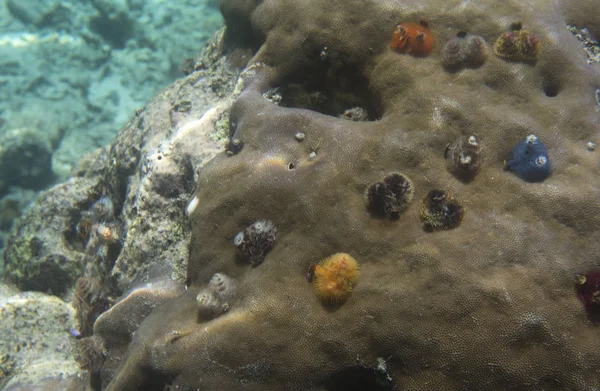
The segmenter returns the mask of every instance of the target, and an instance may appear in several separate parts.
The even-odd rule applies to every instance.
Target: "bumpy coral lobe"
[[[398,173],[393,173],[386,176],[383,181],[372,184],[367,190],[365,200],[369,212],[375,216],[386,217],[392,220],[397,220],[402,212],[405,210],[412,200],[414,192],[414,186],[409,178],[405,175]]]
[[[356,364],[357,356],[369,364],[390,356],[390,375],[401,384],[398,388],[452,390],[467,387],[474,389],[586,389],[597,384],[597,331],[586,324],[571,281],[571,272],[597,261],[597,242],[598,190],[581,179],[597,180],[597,162],[577,155],[577,142],[595,135],[597,114],[590,75],[592,68],[573,55],[579,48],[564,50],[558,45],[572,38],[563,26],[542,25],[539,14],[526,13],[525,22],[537,25],[552,49],[535,68],[493,59],[481,69],[461,73],[459,79],[443,71],[434,57],[416,60],[386,47],[392,29],[377,24],[384,18],[392,19],[409,8],[404,2],[292,1],[244,2],[257,10],[246,19],[257,28],[248,33],[267,40],[253,61],[267,62],[231,108],[240,123],[235,135],[247,144],[237,156],[219,156],[198,174],[197,197],[203,201],[190,217],[193,229],[188,277],[194,284],[221,270],[240,281],[240,305],[215,321],[194,325],[197,302],[186,294],[143,323],[126,358],[129,364],[116,376],[114,390],[145,388],[122,387],[140,367],[150,377],[165,373],[172,388],[238,390],[243,381],[250,389],[263,391],[325,389],[319,382],[332,372]],[[469,203],[469,217],[458,230],[425,235],[411,207],[397,224],[377,222],[365,212],[364,191],[378,173],[399,170],[409,175],[418,189],[457,189]],[[381,97],[382,120],[356,123],[306,110],[272,105],[261,94],[291,78],[304,82],[321,69],[335,78],[336,70],[347,66],[366,77],[374,97]],[[513,146],[509,138],[532,126],[565,150],[565,159],[581,165],[567,175],[559,173],[563,187],[529,186],[501,173],[500,159]],[[349,253],[361,260],[360,286],[338,312],[321,309],[312,287],[302,278],[308,263],[339,250]],[[447,136],[464,130],[477,131],[490,147],[489,164],[473,185],[463,186],[446,173],[442,152]],[[231,237],[259,215],[275,221],[281,237],[268,256],[268,264],[252,269],[234,264]],[[537,344],[515,343],[517,320],[528,312],[546,318],[552,331]],[[492,11],[497,2],[482,2],[478,33],[491,38],[502,15]],[[422,4],[446,32],[456,28],[464,13],[458,10],[451,18],[435,12],[436,3]],[[541,90],[541,76],[565,81],[561,95],[549,100]],[[229,7],[228,27],[250,12],[240,9],[241,0],[230,0],[223,8]],[[265,162],[271,155],[298,162],[294,172]],[[173,343],[165,344],[174,329],[197,331]],[[255,367],[258,357],[266,359],[267,373],[243,371]],[[307,158],[310,143],[320,144],[316,159]],[[318,58],[323,44],[330,48],[326,62]],[[582,355],[593,358],[586,369],[580,364]],[[301,144],[293,137],[299,130],[307,135]],[[154,351],[168,358],[157,364]],[[514,12],[525,9],[515,1]],[[332,30],[331,17],[340,22]],[[556,34],[560,43],[546,39]],[[577,194],[569,197],[571,183]]]
[[[392,36],[391,48],[401,53],[410,54],[419,57],[423,57],[430,54],[435,44],[435,38],[432,32],[422,23],[405,22],[396,25]]]
[[[346,300],[352,291],[352,288],[358,279],[359,275],[358,263],[353,257],[348,254],[342,253],[337,253],[325,259],[314,267],[313,286],[318,297],[328,303],[338,303]]]

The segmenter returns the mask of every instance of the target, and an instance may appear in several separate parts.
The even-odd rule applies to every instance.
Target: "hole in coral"
[[[316,56],[313,63],[318,64],[317,69],[313,68],[301,70],[283,82],[279,89],[281,96],[280,105],[284,107],[302,108],[312,110],[324,114],[353,121],[373,121],[381,118],[381,106],[378,101],[370,92],[368,86],[368,80],[352,67],[343,67],[339,69],[332,70],[328,60],[322,60]]]
[[[352,366],[344,369],[328,376],[324,383],[325,390],[330,391],[362,391],[366,390],[375,391],[390,391],[394,389],[394,384],[387,372],[368,367],[360,366]]]
[[[68,249],[80,252],[84,252],[88,241],[89,231],[91,228],[91,219],[83,217],[78,213],[71,218],[67,228],[63,233],[64,242]]]
[[[288,170],[294,170],[296,166],[295,167],[295,163],[291,162],[287,165]]]
[[[521,21],[517,21],[510,24],[510,30],[515,31],[520,31],[522,29],[523,25]]]
[[[559,91],[559,86],[554,83],[547,83],[549,84],[545,84],[543,88],[544,94],[549,97],[555,97],[558,95]]]

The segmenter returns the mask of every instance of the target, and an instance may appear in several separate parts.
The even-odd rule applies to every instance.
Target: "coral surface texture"
[[[179,247],[172,251],[180,266],[136,252],[129,237],[110,274],[122,288],[136,278],[135,256],[146,263],[139,270],[151,270],[151,263],[170,264],[171,275],[188,286],[181,294],[164,295],[135,331],[116,341],[110,341],[111,331],[140,299],[126,301],[121,309],[104,313],[94,335],[104,338],[103,363],[91,369],[90,389],[115,391],[170,390],[328,391],[339,390],[591,390],[600,388],[599,284],[588,280],[600,266],[600,154],[586,146],[600,138],[600,107],[596,97],[600,82],[600,68],[587,62],[587,55],[567,25],[585,28],[596,39],[600,32],[600,14],[594,1],[512,0],[503,1],[295,0],[221,0],[220,7],[227,27],[219,45],[231,65],[243,69],[233,94],[205,113],[193,90],[201,65],[168,96],[186,100],[201,123],[176,128],[174,119],[185,115],[171,109],[172,141],[195,129],[221,111],[228,116],[227,147],[206,164],[199,164],[192,146],[141,148],[147,164],[155,167],[146,182],[136,178],[135,159],[109,163],[109,193],[118,210],[139,216],[127,235],[143,240],[145,193],[160,192],[168,219],[181,221],[178,231],[156,235],[189,241],[189,256]],[[402,52],[392,47],[393,34],[399,24],[422,27],[436,38],[431,52]],[[170,126],[167,119],[156,121],[142,112],[143,143]],[[185,181],[193,175],[160,176],[188,159],[194,173],[195,191]],[[530,147],[513,148],[531,135],[544,144],[543,154],[521,157]],[[537,170],[532,164],[547,165],[543,174],[528,182],[522,170]],[[456,37],[446,54],[465,66],[448,67],[441,48]],[[501,57],[491,47],[501,39],[495,50],[513,50],[521,55]],[[577,283],[585,285],[585,306],[578,296]],[[424,40],[417,29],[402,39]],[[524,168],[504,163],[509,158],[529,164]],[[160,254],[176,242],[163,241]]]
[[[158,309],[141,324],[107,390],[142,390],[158,382],[179,389],[232,390],[336,390],[340,389],[465,390],[515,389],[522,390],[586,390],[600,387],[600,330],[589,317],[575,291],[575,275],[598,267],[600,217],[598,155],[585,149],[588,141],[598,137],[600,115],[594,93],[600,84],[599,70],[591,65],[566,24],[584,25],[597,34],[599,19],[591,19],[592,2],[522,1],[447,2],[314,0],[222,0],[220,6],[228,27],[224,40],[232,53],[243,48],[254,53],[244,74],[242,89],[230,110],[230,147],[200,171],[192,205],[188,208],[192,229],[187,292]],[[439,45],[464,32],[484,38],[490,55],[482,66],[449,72],[442,65],[439,46],[426,56],[403,55],[389,46],[396,23],[417,22],[424,17]],[[335,305],[320,301],[306,275],[314,264],[340,251],[352,255],[360,266],[360,278],[346,300]],[[396,220],[374,217],[368,210],[365,196],[370,185],[397,171],[412,180],[415,200]],[[544,182],[530,183],[502,169],[514,145],[532,133],[546,144],[553,171]],[[481,169],[474,181],[462,183],[447,169],[443,150],[459,137],[476,135],[482,151]],[[233,238],[252,223],[266,218],[277,227],[277,238],[262,263],[253,265],[237,256]],[[198,314],[196,296],[215,273],[224,273],[237,281],[237,295],[227,312],[208,320]],[[460,217],[445,229],[425,230],[419,218],[420,200],[433,189],[441,189],[461,203]],[[524,36],[536,51],[525,61],[512,61],[493,55],[490,46],[501,36]],[[368,113],[361,122],[343,119],[345,110],[361,107]],[[276,91],[281,99],[265,99]],[[523,34],[505,34],[523,28]]]

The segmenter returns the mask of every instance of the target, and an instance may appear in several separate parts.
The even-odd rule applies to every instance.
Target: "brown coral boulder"
[[[392,390],[591,389],[600,387],[600,329],[590,321],[575,291],[575,275],[599,267],[600,181],[598,153],[585,150],[586,143],[597,138],[600,117],[594,95],[600,80],[599,71],[586,63],[584,54],[565,24],[585,21],[574,11],[563,17],[558,6],[542,1],[528,3],[481,1],[462,8],[460,1],[424,4],[417,2],[325,0],[222,0],[221,7],[228,26],[227,47],[257,50],[243,76],[243,89],[230,111],[231,137],[238,147],[218,156],[199,173],[196,193],[188,209],[192,225],[192,245],[187,277],[191,287],[180,297],[161,306],[142,323],[107,390],[161,390],[167,385],[180,390]],[[398,53],[388,47],[395,24],[427,17],[430,29],[442,44],[463,30],[492,41],[518,21],[538,37],[544,50],[535,64],[512,62],[491,55],[483,66],[451,73],[442,68],[439,48],[425,59]],[[396,171],[411,179],[417,201],[436,188],[450,193],[469,211],[460,225],[448,230],[425,231],[419,217],[419,202],[411,203],[396,221],[369,214],[364,195],[371,184]],[[318,300],[305,275],[312,265],[337,252],[348,253],[360,263],[361,277],[346,301],[333,307]],[[537,134],[549,148],[553,174],[542,183],[528,183],[503,170],[503,161],[516,143],[529,134]],[[458,138],[475,134],[485,154],[478,176],[470,183],[461,182],[446,169],[445,147]],[[237,298],[226,312],[209,321],[199,316],[196,297],[214,273],[223,273],[237,280]],[[251,265],[238,257],[233,239],[250,224],[267,219],[277,227],[277,239],[261,264]],[[356,106],[367,110],[366,121],[346,121],[339,116]],[[262,94],[281,96],[276,105]],[[585,7],[565,0],[564,6]]]

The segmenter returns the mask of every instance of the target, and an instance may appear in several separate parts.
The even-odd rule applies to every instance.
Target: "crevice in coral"
[[[358,366],[347,367],[328,376],[323,385],[325,390],[330,391],[361,391],[365,390],[376,391],[392,391],[394,388],[394,383],[387,373],[374,368],[357,365]]]
[[[555,83],[551,82],[545,82],[543,88],[544,94],[548,97],[556,97],[558,94],[560,90],[559,86]]]
[[[328,70],[325,64],[323,69],[304,69],[284,80],[278,88],[281,96],[280,105],[284,107],[301,108],[316,111],[320,113],[353,121],[374,121],[381,118],[382,110],[380,103],[370,92],[368,86],[368,80],[352,67],[345,67],[336,71]]]

